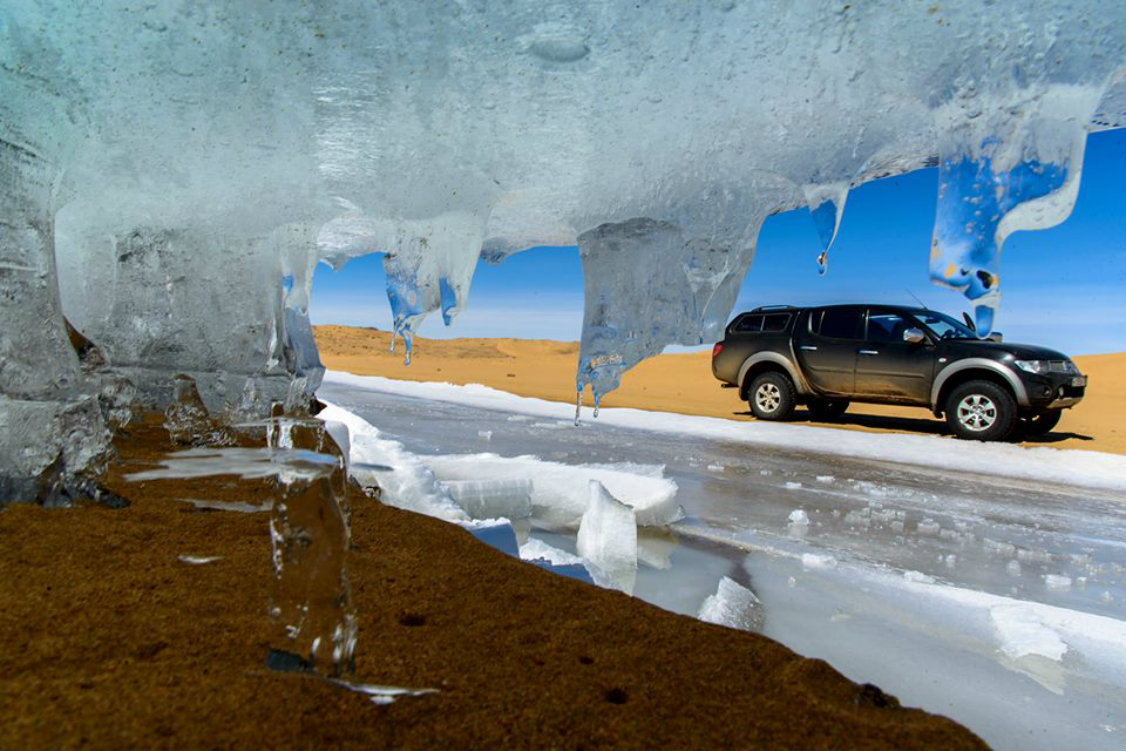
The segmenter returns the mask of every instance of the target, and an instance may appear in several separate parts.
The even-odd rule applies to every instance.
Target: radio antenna
[[[909,295],[925,310],[930,310],[910,289],[905,288]]]

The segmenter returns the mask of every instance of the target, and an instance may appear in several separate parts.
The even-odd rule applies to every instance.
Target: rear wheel
[[[951,392],[946,402],[946,417],[949,427],[959,438],[986,441],[1002,441],[1010,435],[1016,423],[1017,413],[1015,400],[1007,390],[993,382],[979,380],[968,382],[957,387]]]
[[[777,372],[767,372],[758,376],[753,380],[748,393],[748,402],[752,412],[760,420],[784,420],[789,418],[793,412],[796,401],[795,389],[790,379],[784,374]]]
[[[1032,436],[1039,436],[1044,435],[1051,431],[1060,421],[1062,414],[1062,410],[1052,410],[1027,417],[1022,420],[1021,427],[1026,434]]]
[[[807,409],[813,419],[818,420],[832,420],[838,418],[846,412],[850,404],[849,400],[837,400],[815,399],[809,401],[807,405]]]

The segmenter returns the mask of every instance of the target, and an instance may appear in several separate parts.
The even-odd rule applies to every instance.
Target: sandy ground
[[[853,684],[822,661],[804,658],[767,638],[704,623],[538,569],[487,547],[456,526],[385,506],[351,488],[353,547],[347,559],[359,628],[354,681],[438,689],[437,693],[382,706],[316,677],[265,669],[266,650],[278,637],[266,614],[271,581],[269,514],[198,509],[184,498],[269,505],[272,485],[230,477],[130,482],[126,474],[148,468],[173,447],[153,419],[117,437],[118,456],[106,484],[132,503],[118,511],[94,506],[51,510],[20,504],[0,508],[0,749],[587,748],[985,748],[980,740],[948,719],[905,708],[877,688]],[[217,557],[197,566],[180,560],[180,555]]]
[[[443,381],[457,384],[478,383],[520,395],[573,403],[575,394],[574,377],[578,351],[578,343],[508,339],[415,340],[411,366],[403,366],[401,341],[398,353],[389,352],[389,333],[372,329],[337,326],[317,326],[315,333],[323,362],[331,369],[359,374],[420,381]],[[741,420],[754,420],[734,389],[722,389],[710,372],[710,352],[662,355],[646,360],[625,375],[621,387],[604,398],[603,406],[637,408]],[[1052,433],[1024,443],[1126,454],[1126,353],[1075,357],[1090,384],[1084,401],[1067,412]],[[876,432],[909,432],[948,435],[946,424],[923,409],[854,403],[844,417],[832,423],[816,423],[799,407],[794,422]]]

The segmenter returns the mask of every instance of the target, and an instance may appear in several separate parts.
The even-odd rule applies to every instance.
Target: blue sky
[[[1001,266],[1003,302],[995,327],[1009,340],[1041,344],[1077,355],[1126,350],[1126,129],[1093,134],[1088,139],[1078,202],[1068,221],[1046,231],[1013,233],[1005,243]],[[908,289],[928,306],[957,315],[971,307],[960,294],[929,283],[927,265],[937,186],[937,169],[928,169],[867,184],[850,193],[825,278],[818,275],[815,261],[820,242],[807,210],[793,211],[768,218],[760,233],[756,257],[739,293],[736,311],[758,305],[878,301],[913,304]],[[429,316],[418,333],[433,338],[494,336],[577,340],[581,331],[583,300],[581,265],[576,247],[526,250],[495,266],[480,262],[472,284],[468,308],[447,329],[438,315]],[[319,265],[314,278],[311,316],[314,323],[333,323],[391,328],[381,253],[350,261],[339,273]]]

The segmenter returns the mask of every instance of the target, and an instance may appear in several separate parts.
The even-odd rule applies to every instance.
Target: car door
[[[929,339],[913,344],[904,340],[903,333],[910,328],[922,328],[906,313],[886,308],[870,307],[865,318],[866,329],[863,345],[857,349],[855,372],[855,392],[858,398],[865,398],[924,404],[928,404],[935,363],[935,346]]]
[[[817,391],[824,394],[851,396],[854,388],[854,374],[858,348],[862,343],[865,308],[859,306],[833,306],[811,310],[804,325],[800,321],[796,328],[795,341],[795,354],[809,383]]]

